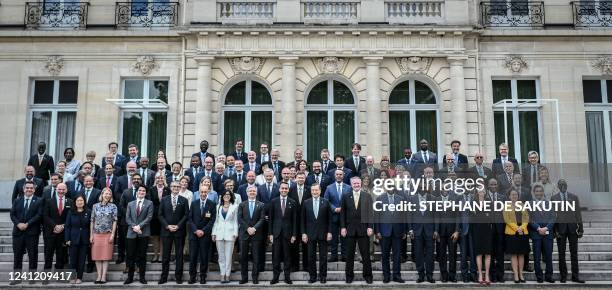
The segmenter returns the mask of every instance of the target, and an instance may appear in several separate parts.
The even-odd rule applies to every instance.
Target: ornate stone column
[[[372,155],[378,161],[382,155],[382,112],[382,108],[380,94],[380,75],[379,70],[383,57],[363,57],[367,67],[366,76],[366,91],[367,99],[366,104],[367,120],[367,138],[366,142],[367,148],[366,153]]]
[[[214,61],[214,57],[210,56],[197,56],[194,58],[198,64],[197,83],[195,122],[195,131],[194,150],[195,152],[199,151],[199,142],[205,139],[214,144],[213,140],[210,140],[212,132],[211,128],[212,118],[212,98],[211,94],[212,78],[212,65]],[[222,143],[219,147],[222,148]]]
[[[281,93],[282,97],[281,108],[281,122],[280,139],[278,143],[280,145],[281,157],[287,160],[291,159],[293,155],[293,151],[297,148],[297,134],[296,89],[296,81],[295,66],[298,60],[298,57],[290,56],[279,57],[279,59],[282,64],[282,89]]]
[[[458,140],[464,145],[464,148],[468,148],[467,120],[464,73],[464,63],[467,57],[463,56],[458,56],[456,57],[448,57],[447,59],[450,65],[450,75],[452,114],[452,128],[451,139]]]

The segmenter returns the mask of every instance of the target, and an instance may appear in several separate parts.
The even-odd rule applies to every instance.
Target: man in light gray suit
[[[137,189],[137,195],[135,200],[128,203],[126,214],[126,223],[128,224],[127,239],[127,257],[128,277],[123,284],[132,284],[135,270],[135,263],[138,262],[139,274],[139,282],[142,284],[148,284],[145,278],[146,262],[146,252],[148,247],[148,243],[150,235],[150,224],[154,211],[153,202],[145,198],[148,188],[144,185],[139,185]]]

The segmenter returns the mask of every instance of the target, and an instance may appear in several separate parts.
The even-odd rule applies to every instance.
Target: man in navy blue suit
[[[123,160],[122,167],[122,174],[127,174],[127,166],[129,162],[133,162],[136,163],[136,167],[139,167],[140,161],[138,146],[134,144],[130,144],[128,147],[128,151],[129,155]]]
[[[493,160],[491,169],[492,169],[494,178],[500,174],[504,173],[504,170],[503,165],[508,161],[513,163],[514,165],[514,169],[518,171],[519,167],[518,165],[518,161],[514,158],[509,156],[509,148],[507,144],[505,143],[501,143],[498,147],[499,153],[499,157]]]
[[[203,178],[207,176],[211,178],[211,183],[214,187],[219,181],[219,175],[215,172],[214,167],[214,161],[212,157],[206,157],[204,163],[204,168],[197,174],[195,179],[193,183],[193,187],[196,191],[192,190],[192,192],[198,191],[200,183],[202,179]]]
[[[190,242],[190,262],[189,271],[190,275],[189,284],[195,284],[197,277],[197,270],[198,262],[200,265],[200,284],[205,284],[210,257],[212,241],[212,231],[216,218],[216,212],[215,203],[207,198],[209,188],[200,192],[200,199],[193,201],[190,208],[187,228]]]
[[[554,237],[553,232],[555,221],[555,213],[552,211],[539,210],[539,211],[530,211],[529,228],[529,234],[532,240],[533,248],[535,272],[537,281],[539,284],[545,281],[549,283],[554,283],[553,276],[553,266],[552,257]],[[545,199],[544,187],[536,183],[533,188],[534,196],[534,202],[539,201],[545,203],[550,203],[550,201]],[[544,275],[542,270],[541,263],[542,256],[546,266],[546,271]]]
[[[247,154],[247,163],[245,163],[245,171],[254,171],[258,176],[261,172],[261,165],[256,162],[257,158],[257,156],[255,151],[249,151]]]
[[[456,273],[457,243],[459,239],[458,216],[458,212],[452,211],[447,211],[439,216],[438,223],[439,242],[436,243],[436,252],[440,270],[440,278],[442,282],[457,282]],[[459,200],[459,196],[451,190],[448,191],[440,190],[437,199],[444,202],[448,201],[455,202]],[[446,178],[456,179],[457,177],[455,173],[451,173]],[[452,158],[450,162],[453,162]]]
[[[39,178],[35,177],[36,174],[33,166],[28,165],[25,169],[25,177],[21,179],[17,180],[14,186],[12,197],[12,201],[16,201],[15,200],[23,195],[23,187],[25,183],[29,181],[33,182],[36,186],[35,187],[35,195],[42,198],[42,195],[44,184],[43,180]]]
[[[33,272],[37,270],[38,260],[38,244],[40,232],[40,226],[42,215],[42,208],[43,204],[38,197],[34,196],[34,192],[36,187],[35,183],[31,181],[26,181],[23,186],[23,195],[14,201],[10,213],[11,220],[14,226],[12,231],[13,247],[13,252],[14,256],[13,267],[13,272],[21,272],[22,266],[23,256],[27,250],[29,265],[29,271]],[[21,282],[21,280],[12,280],[9,285],[15,285]]]
[[[437,215],[435,211],[430,211],[426,204],[427,201],[436,200],[430,193],[431,188],[428,190],[421,190],[415,195],[411,196],[410,202],[415,205],[415,211],[411,211],[411,221],[409,233],[415,244],[414,248],[415,252],[416,267],[418,272],[418,276],[417,283],[422,283],[426,278],[429,283],[436,283],[433,278],[434,264],[434,242],[438,237],[438,232]]]
[[[245,200],[248,199],[247,190],[248,186],[256,186],[255,182],[256,178],[255,173],[253,172],[248,172],[250,173],[246,173],[246,183],[240,185],[236,185],[236,182],[235,184],[238,188],[237,193],[241,196],[241,200]]]
[[[112,155],[112,161],[110,162],[114,167],[121,168],[122,164],[126,157],[119,153],[118,152],[118,143],[117,143],[113,141],[108,144],[109,154]],[[103,158],[101,163],[101,167],[105,167],[106,164],[109,163],[106,157],[104,158]]]
[[[344,166],[349,169],[356,175],[360,172],[366,168],[366,162],[365,158],[360,156],[361,146],[359,143],[353,143],[352,148],[352,155],[345,161]]]
[[[341,201],[343,195],[348,193],[352,190],[349,185],[343,182],[344,178],[344,172],[340,168],[335,171],[335,182],[329,185],[328,186],[325,191],[324,198],[329,201],[333,212],[332,217],[331,227],[332,239],[330,243],[330,253],[331,251],[329,262],[338,262],[338,243],[341,243],[341,260],[345,261],[346,254],[345,243],[345,239],[340,237],[340,227]]]
[[[459,240],[460,246],[460,264],[462,279],[464,283],[472,282],[476,281],[476,261],[474,253],[473,236],[472,232],[470,229],[471,215],[471,211],[463,211],[457,215],[459,215],[458,220],[458,230],[460,234]],[[468,203],[473,201],[473,197],[469,194],[465,192],[459,199],[462,203]]]
[[[407,233],[406,227],[408,220],[407,215],[402,212],[392,210],[388,207],[380,212],[378,218],[378,222],[374,226],[377,237],[381,242],[381,252],[382,254],[381,261],[383,273],[383,283],[388,283],[392,280],[398,283],[402,283],[406,282],[401,277],[401,244]],[[382,205],[386,205],[395,207],[405,201],[404,196],[395,194],[394,190],[381,195],[376,200]],[[390,269],[390,257],[392,251],[393,271],[392,276]]]
[[[258,194],[257,196],[257,200],[267,205],[273,199],[279,196],[279,185],[273,182],[274,174],[271,169],[266,169],[264,172],[265,183],[259,186],[257,190]]]
[[[340,154],[336,154],[334,157],[334,161],[336,166],[337,167],[333,169],[329,169],[327,173],[329,177],[333,180],[335,180],[336,170],[342,170],[344,174],[344,177],[343,182],[348,185],[350,184],[350,178],[353,177],[353,173],[357,174],[358,173],[352,171],[344,166],[345,164],[345,158],[344,156]]]
[[[198,152],[193,153],[191,157],[196,156],[198,157],[200,162],[200,166],[202,167],[204,166],[204,162],[207,157],[211,157],[214,163],[215,157],[215,156],[207,151],[209,148],[209,142],[206,140],[202,140],[200,143],[200,151]]]
[[[405,169],[411,173],[411,176],[414,176],[414,171],[413,173],[414,165],[414,160],[412,159],[412,155],[413,153],[411,148],[407,147],[403,149],[404,157],[396,161],[396,165],[402,165]]]
[[[320,188],[327,188],[327,187],[333,180],[327,174],[323,173],[322,169],[322,165],[320,161],[317,160],[312,163],[312,172],[309,173],[306,179],[306,185],[310,187],[312,184],[317,183],[320,185]]]
[[[193,154],[191,158],[190,163],[190,167],[186,170],[185,171],[184,175],[189,177],[190,181],[188,187],[190,191],[194,192],[198,191],[199,182],[197,179],[198,176],[204,169],[202,165],[203,164],[200,160],[200,159],[199,155],[198,155]]]
[[[234,152],[232,152],[225,155],[230,156],[232,156],[237,160],[241,160],[245,164],[248,162],[247,155],[248,154],[243,151],[244,147],[244,141],[241,139],[237,139],[235,143],[235,148]]]
[[[461,172],[467,169],[468,167],[468,159],[466,155],[460,153],[460,149],[461,143],[459,140],[453,140],[450,144],[450,145],[452,152],[451,154],[456,168],[455,171],[457,171]],[[447,159],[443,158],[443,165],[446,165],[446,160]]]

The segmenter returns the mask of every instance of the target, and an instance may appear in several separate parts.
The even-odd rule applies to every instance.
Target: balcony
[[[217,1],[217,13],[218,21],[224,24],[271,24],[275,21],[276,1],[243,2],[237,1],[224,1]]]
[[[571,2],[573,13],[574,25],[577,27],[608,27],[612,26],[612,1],[578,1],[574,2]]]
[[[158,2],[134,1],[132,2],[117,2],[115,9],[115,24],[118,28],[135,27],[142,27],[146,28],[157,27],[172,27],[178,25],[178,2],[166,2],[162,1]]]
[[[85,29],[87,25],[87,15],[89,3],[87,2],[67,2],[26,2],[25,26],[29,29],[43,29],[47,28],[51,29],[62,28]]]
[[[489,2],[480,2],[481,14],[481,25],[484,27],[542,27],[544,24],[544,3],[540,1],[493,1]]]
[[[317,1],[303,0],[301,4],[301,9],[302,21],[307,24],[358,24],[360,17],[360,1]]]
[[[440,24],[444,22],[444,1],[389,1],[385,3],[385,13],[386,21],[391,24]]]

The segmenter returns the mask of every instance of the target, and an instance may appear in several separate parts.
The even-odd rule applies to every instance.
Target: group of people
[[[404,157],[392,165],[388,156],[382,156],[378,167],[372,156],[361,157],[361,144],[353,143],[349,157],[338,154],[332,157],[327,149],[321,150],[320,159],[307,163],[300,148],[294,151],[293,161],[286,163],[280,160],[280,152],[263,143],[258,151],[244,151],[244,140],[236,140],[234,152],[215,156],[209,152],[209,143],[205,140],[200,143],[200,152],[193,153],[186,171],[180,162],[169,163],[162,148],[158,151],[153,162],[140,154],[136,145],[128,145],[128,155],[119,154],[117,142],[111,142],[100,165],[95,163],[96,152],[88,151],[84,162],[78,161],[72,148],[64,150],[64,159],[55,164],[53,157],[46,154],[46,144],[41,142],[25,169],[25,177],[15,182],[11,219],[13,223],[14,271],[21,271],[23,256],[27,251],[30,271],[37,271],[39,234],[44,233],[44,271],[62,270],[67,263],[75,273],[71,283],[81,283],[85,272],[97,271],[96,284],[106,283],[108,265],[116,254],[115,264],[125,263],[126,284],[132,284],[138,271],[140,283],[146,284],[145,272],[148,263],[162,263],[162,270],[158,283],[167,283],[171,262],[175,263],[174,281],[182,285],[184,258],[189,260],[189,283],[206,283],[209,262],[219,263],[220,283],[229,283],[235,256],[240,262],[241,285],[249,282],[249,262],[251,282],[258,285],[259,273],[265,270],[266,250],[271,247],[273,277],[270,284],[279,283],[281,272],[285,283],[292,284],[290,273],[303,270],[309,273],[309,283],[326,283],[328,262],[345,262],[346,284],[354,281],[354,263],[357,258],[363,265],[363,278],[367,284],[373,283],[372,266],[375,244],[380,246],[383,281],[402,283],[401,264],[411,260],[417,265],[418,281],[434,283],[434,260],[438,261],[441,282],[467,281],[488,285],[492,282],[504,282],[504,254],[510,254],[515,283],[524,282],[523,270],[529,270],[529,254],[532,250],[537,281],[553,283],[552,255],[553,239],[558,242],[560,281],[565,283],[568,273],[565,261],[566,246],[569,241],[572,281],[583,283],[578,274],[577,243],[583,232],[580,211],[559,213],[518,211],[492,212],[483,211],[443,213],[423,209],[407,213],[384,212],[374,220],[372,204],[376,201],[389,205],[432,200],[475,201],[578,201],[578,197],[568,192],[565,179],[553,184],[546,167],[540,164],[538,152],[529,152],[528,163],[520,169],[516,160],[508,155],[508,145],[499,145],[499,156],[490,167],[484,166],[483,154],[475,153],[473,165],[460,152],[460,141],[450,143],[452,152],[443,157],[441,166],[426,140],[419,141],[419,150],[413,153],[411,148],[404,149]],[[373,194],[373,180],[392,178],[396,176],[456,178],[466,176],[483,179],[487,188],[464,194],[441,190],[419,189],[416,194],[395,190],[379,195]],[[154,245],[152,259],[146,258],[150,242]],[[460,270],[457,269],[457,249],[460,253]],[[544,273],[541,266],[542,258],[546,265]]]

